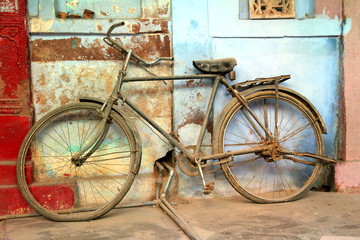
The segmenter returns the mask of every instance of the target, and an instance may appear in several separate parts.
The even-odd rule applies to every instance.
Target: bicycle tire
[[[243,155],[234,156],[233,161],[221,165],[226,178],[235,190],[248,199],[258,203],[272,203],[292,201],[298,199],[311,189],[319,177],[323,166],[321,161],[305,157],[284,155],[274,158],[264,155],[254,153]],[[322,133],[317,120],[312,113],[301,100],[296,97],[283,92],[279,92],[278,122],[280,147],[295,152],[309,152],[323,155],[324,147]],[[223,110],[219,117],[214,133],[214,148],[217,153],[232,151],[263,145],[263,143],[246,119],[242,111],[243,106],[235,97]],[[253,92],[245,96],[247,104],[273,136],[274,131],[275,90]],[[265,124],[265,115],[267,120]],[[260,130],[265,135],[264,131]]]
[[[111,112],[109,118],[111,122],[109,130],[104,140],[99,147],[81,166],[77,166],[71,161],[71,157],[88,143],[97,132],[102,117],[99,111],[102,105],[91,103],[74,103],[55,109],[44,116],[30,129],[21,146],[18,157],[17,166],[17,178],[20,190],[28,204],[40,214],[52,220],[59,221],[84,221],[97,218],[105,214],[118,204],[128,191],[135,178],[136,172],[140,164],[141,152],[141,146],[137,141],[137,134],[129,125],[128,120],[114,111]]]

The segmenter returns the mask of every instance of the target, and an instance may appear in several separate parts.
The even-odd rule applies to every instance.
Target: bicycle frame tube
[[[177,81],[175,80],[194,79],[210,79],[214,80],[214,84],[212,88],[212,92],[210,97],[205,115],[200,133],[198,139],[195,152],[193,154],[188,151],[182,143],[181,143],[168,133],[160,126],[139,109],[136,105],[126,98],[120,95],[120,97],[124,103],[125,103],[134,111],[138,114],[144,119],[161,134],[168,140],[170,141],[172,145],[176,147],[181,151],[188,157],[191,162],[195,164],[195,159],[198,155],[205,134],[205,130],[208,123],[216,94],[220,81],[224,76],[220,75],[210,74],[203,74],[199,75],[191,75],[169,76],[143,77],[137,78],[124,78],[124,82],[149,81],[157,81],[170,80]]]
[[[245,107],[240,110],[244,113],[244,115],[256,132],[260,138],[264,141],[266,141],[265,137],[262,135],[260,131],[255,124],[251,118],[252,117],[258,124],[265,133],[267,135],[268,139],[271,139],[272,141],[273,138],[267,128],[262,124],[258,118],[254,113],[248,106],[247,102],[246,101],[241,94],[231,87],[231,85],[226,81],[222,81],[222,82],[233,97],[237,98],[242,105]],[[247,114],[248,113],[250,113],[251,117]]]
[[[198,139],[195,150],[193,154],[188,151],[182,143],[181,143],[164,130],[155,122],[139,109],[136,105],[120,94],[121,100],[129,106],[134,111],[138,114],[168,140],[188,157],[192,164],[196,164],[195,159],[208,160],[218,158],[218,159],[225,158],[230,156],[239,155],[257,152],[267,150],[262,147],[252,148],[240,151],[199,157],[200,150],[203,140],[205,134],[205,130],[208,123],[211,111],[219,84],[220,83],[224,84],[227,88],[227,90],[243,104],[245,108],[243,111],[247,119],[259,136],[265,141],[264,137],[259,130],[252,119],[254,119],[266,134],[268,138],[272,139],[273,138],[266,128],[247,105],[246,100],[242,98],[240,94],[231,87],[223,75],[202,74],[200,75],[190,75],[168,76],[142,77],[124,78],[123,82],[152,81],[174,80],[195,79],[213,79],[214,83],[203,122]]]

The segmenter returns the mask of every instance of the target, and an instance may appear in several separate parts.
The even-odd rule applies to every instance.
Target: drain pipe
[[[159,196],[160,192],[159,190],[162,184],[162,180],[160,185],[158,181],[157,180],[156,199],[158,202],[159,200],[159,205],[161,209],[165,211],[170,218],[176,223],[191,240],[199,240],[201,239],[192,229],[186,222],[186,220],[181,217],[172,206],[166,199],[166,195],[174,174],[174,168],[172,167],[168,164],[164,162],[158,163],[160,162],[156,162],[156,164],[159,168],[159,172],[160,174],[158,179],[163,178],[164,170],[164,166],[168,169],[169,173],[169,176],[165,186],[162,194]]]

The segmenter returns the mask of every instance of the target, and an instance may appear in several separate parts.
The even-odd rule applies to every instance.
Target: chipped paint
[[[143,13],[144,17],[149,18],[157,18],[158,16],[158,8],[156,3],[154,3],[150,5],[148,4],[150,3],[146,3],[146,6],[143,6]]]
[[[133,8],[128,9],[128,13],[132,14],[136,11],[136,7],[131,7]]]
[[[116,11],[116,13],[121,11],[117,5],[112,5],[112,8],[115,13]],[[136,9],[135,8],[135,10],[136,10]]]
[[[54,30],[51,30],[52,26],[53,26],[54,22],[55,19],[52,19],[45,21],[39,18],[35,18],[31,20],[30,31],[33,32],[54,32]]]
[[[102,28],[102,25],[99,23],[96,23],[96,28],[100,33],[103,29]]]
[[[59,60],[63,61],[80,60],[116,60],[123,59],[123,57],[119,52],[114,49],[109,47],[103,42],[102,38],[92,37],[86,37],[78,38],[80,37],[60,38],[44,37],[40,38],[34,37],[32,41],[33,49],[31,53],[32,61],[55,61]],[[166,57],[170,56],[170,46],[171,44],[169,35],[157,34],[159,35],[144,35],[128,37],[116,38],[120,41],[124,43],[126,47],[133,48],[135,53],[147,59],[152,60],[158,57]]]
[[[165,17],[169,15],[170,11],[170,2],[166,1],[159,1],[158,4],[158,13],[159,17]]]
[[[336,0],[316,0],[315,3],[315,14],[318,16],[323,15],[328,17],[331,19],[342,19],[342,1]]]
[[[67,5],[65,6],[69,9],[74,9],[79,5],[79,1],[77,0],[67,0],[65,5]]]

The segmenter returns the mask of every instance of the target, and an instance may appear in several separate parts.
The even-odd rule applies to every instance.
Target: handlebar
[[[125,22],[122,22],[114,24],[108,29],[105,39],[104,37],[105,44],[106,43],[110,46],[121,52],[123,51],[127,53],[129,53],[130,50],[126,48],[120,44],[116,41],[110,36],[113,30],[118,27],[126,25],[125,24]],[[171,57],[161,57],[153,61],[147,61],[142,58],[136,54],[135,53],[131,53],[131,56],[137,60],[147,65],[151,65],[157,63],[161,61],[171,61],[174,59]]]
[[[125,24],[125,22],[119,22],[121,23],[114,24],[108,29],[107,34],[106,34],[109,39],[110,37],[110,35],[114,29],[118,27],[126,25]]]

